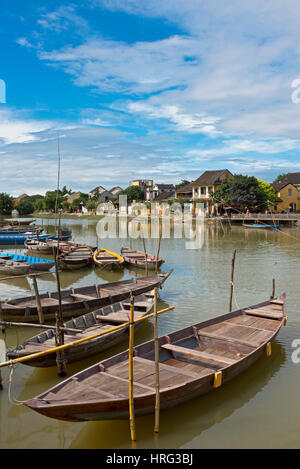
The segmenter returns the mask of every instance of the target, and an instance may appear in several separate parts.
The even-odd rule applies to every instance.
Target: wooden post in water
[[[161,240],[162,236],[162,232],[161,231],[158,244],[158,248],[156,258],[156,274],[158,271],[158,264],[160,249]]]
[[[145,242],[145,238],[143,236],[143,240],[144,252],[145,256],[146,270],[146,277],[148,274],[148,268],[147,255]]]
[[[272,282],[272,293],[270,297],[271,300],[274,299],[275,295],[275,280],[273,277]]]
[[[160,404],[160,393],[159,370],[159,348],[158,333],[157,310],[158,288],[157,290],[157,286],[154,290],[154,336],[155,358],[155,376],[156,380],[155,385],[156,394],[155,403],[155,414],[154,433],[158,433],[159,431]]]
[[[56,334],[55,334],[57,345],[64,345],[64,333],[62,329],[63,323],[61,295],[60,280],[58,269],[59,241],[58,242],[55,258],[55,269],[57,285],[58,299],[59,304],[58,309],[58,313],[56,313]],[[57,366],[58,370],[58,376],[66,376],[66,362],[64,358],[64,351],[58,351],[56,355]]]
[[[230,289],[230,293],[229,308],[229,312],[233,311],[232,310],[232,299],[233,295],[234,281],[234,270],[235,266],[236,248],[233,253],[232,262],[231,276]]]
[[[33,282],[33,285],[35,293],[37,305],[37,310],[40,324],[43,324],[44,322],[44,317],[41,304],[38,287],[37,282],[36,275],[32,275],[31,277]]]
[[[4,321],[4,316],[2,308],[1,297],[0,298],[0,321]],[[5,327],[6,326],[2,325],[2,332],[4,335],[5,331]]]
[[[131,293],[130,300],[130,311],[129,334],[129,408],[130,428],[131,440],[136,441],[135,425],[134,404],[134,400],[133,377],[133,357],[134,335],[134,297]]]

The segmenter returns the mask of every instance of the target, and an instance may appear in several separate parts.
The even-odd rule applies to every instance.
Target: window
[[[201,195],[205,195],[206,193],[206,187],[201,187]]]
[[[288,196],[292,196],[292,189],[289,189],[288,192]]]

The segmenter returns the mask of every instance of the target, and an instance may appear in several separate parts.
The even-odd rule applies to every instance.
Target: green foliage
[[[95,211],[97,209],[98,203],[97,198],[91,198],[87,201],[86,206],[87,210],[90,211]]]
[[[29,200],[27,199],[23,201],[16,207],[20,215],[26,215],[30,214],[34,212],[34,204]]]
[[[44,197],[37,199],[35,203],[34,204],[34,211],[38,211],[37,212],[44,210]]]
[[[273,184],[275,184],[279,182],[284,179],[287,175],[288,174],[280,174],[280,176],[279,174],[273,182]]]
[[[180,188],[185,186],[186,185],[190,183],[190,181],[186,180],[182,180],[182,182],[176,185],[175,184],[175,188],[176,190]]]
[[[144,200],[144,191],[138,186],[129,186],[124,190],[120,192],[120,195],[127,195],[127,202],[132,204],[133,200],[139,201]]]
[[[264,195],[268,205],[272,205],[274,204],[276,199],[276,195],[274,190],[272,186],[268,183],[266,183],[263,181],[259,179],[257,179],[259,187],[261,191]]]
[[[85,206],[88,200],[89,199],[88,194],[80,193],[80,196],[72,201],[71,204],[71,208],[76,211],[80,206],[81,204]]]
[[[224,179],[219,187],[212,196],[214,203],[220,202],[238,206],[243,209],[246,208],[256,208],[263,209],[267,204],[267,199],[265,193],[262,191],[256,178],[252,176],[236,175],[232,178]]]
[[[71,188],[69,189],[68,190],[66,186],[64,186],[61,191],[61,193],[64,197],[66,195],[70,195],[72,194],[72,190]]]
[[[12,210],[13,210],[13,199],[9,194],[5,193],[0,193],[0,214],[3,215],[10,215]]]

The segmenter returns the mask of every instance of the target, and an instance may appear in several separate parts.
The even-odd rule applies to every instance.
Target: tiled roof
[[[220,184],[221,182],[220,178],[224,173],[224,172],[228,170],[224,169],[222,170],[206,171],[197,179],[191,184],[194,186],[209,185]]]

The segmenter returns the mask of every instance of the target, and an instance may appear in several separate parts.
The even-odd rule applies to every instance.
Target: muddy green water
[[[175,311],[159,317],[159,335],[164,334],[228,311],[230,273],[232,253],[237,248],[235,283],[234,309],[263,301],[271,295],[272,278],[276,278],[276,294],[286,291],[288,320],[287,326],[282,328],[273,345],[271,358],[264,356],[251,368],[229,383],[202,397],[161,413],[161,430],[158,437],[153,437],[153,416],[139,417],[136,422],[137,448],[300,448],[300,408],[299,399],[300,377],[300,364],[292,363],[293,339],[300,339],[300,317],[299,310],[300,288],[300,228],[283,228],[282,232],[270,232],[266,230],[246,230],[241,226],[218,228],[206,224],[204,246],[198,250],[186,250],[184,239],[162,239],[160,254],[166,261],[161,270],[175,269],[160,292],[160,306],[175,305]],[[0,393],[0,448],[131,448],[128,421],[115,421],[80,423],[73,423],[58,421],[41,416],[18,402],[11,403],[8,394],[9,368],[2,370],[4,389]],[[38,369],[19,364],[14,368],[10,399],[20,401],[33,397],[62,380],[57,375],[56,368]],[[67,288],[130,278],[131,272],[125,269],[123,273],[104,272],[99,269],[88,268],[75,272],[62,272],[61,277],[62,288]],[[81,220],[62,220],[63,224],[73,229],[73,241],[106,247],[118,252],[125,240],[115,239],[98,240],[95,229],[96,221]],[[5,298],[31,295],[32,287],[26,279],[0,280],[0,297]],[[126,349],[129,344],[125,342],[91,359],[68,365],[68,376],[111,355]],[[6,331],[6,345],[12,346],[37,333],[35,328],[18,329]],[[136,344],[152,338],[152,324],[150,320],[136,333],[135,340]],[[39,290],[43,292],[55,290],[55,278],[53,274],[39,279]],[[22,247],[1,246],[0,251],[26,253]],[[53,232],[53,220],[38,220],[49,233]],[[156,253],[158,240],[148,240],[147,245],[148,251]],[[133,241],[133,245],[143,251],[142,241]]]

